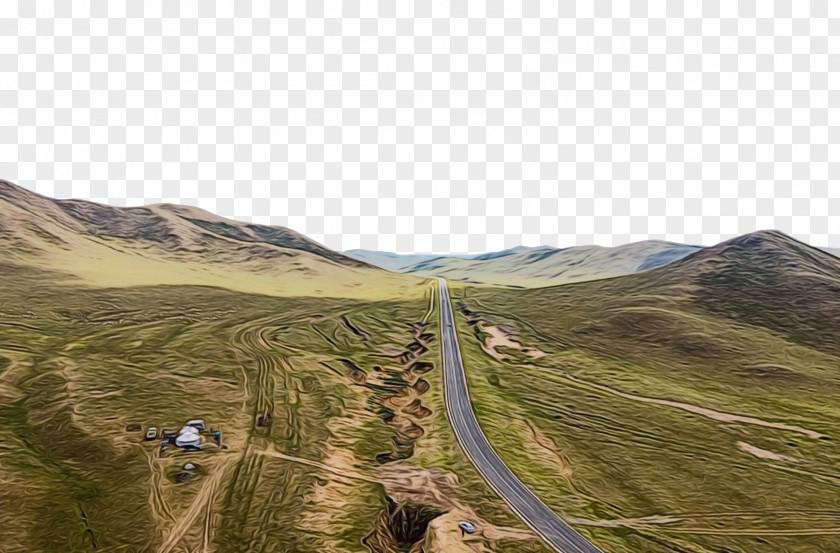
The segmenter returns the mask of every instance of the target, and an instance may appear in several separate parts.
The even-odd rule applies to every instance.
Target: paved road
[[[440,298],[446,407],[457,438],[468,457],[498,495],[504,499],[516,514],[555,550],[562,553],[602,553],[599,549],[590,543],[574,530],[535,496],[508,468],[497,455],[484,435],[472,410],[460,351],[454,325],[453,314],[445,279],[440,279]]]

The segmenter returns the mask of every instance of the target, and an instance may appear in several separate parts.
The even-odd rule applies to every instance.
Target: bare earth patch
[[[220,483],[232,463],[232,457],[222,459],[217,463],[211,476],[207,478],[190,506],[169,529],[164,540],[158,549],[158,553],[168,553],[174,549],[203,512],[212,504],[218,491]]]
[[[573,470],[568,461],[564,458],[562,453],[552,441],[538,430],[530,421],[525,420],[524,422],[533,437],[533,442],[529,442],[529,446],[533,447],[534,450],[532,454],[537,458],[545,458],[550,459],[555,466],[556,472],[567,481],[570,487],[573,486],[572,482]]]
[[[498,348],[504,347],[520,351],[530,357],[535,359],[545,357],[547,354],[538,349],[530,347],[524,347],[522,343],[513,339],[516,330],[506,325],[486,325],[479,323],[478,327],[480,331],[488,334],[487,339],[481,344],[484,351],[498,360],[504,361],[505,357]]]
[[[438,553],[482,552],[487,551],[486,542],[494,542],[500,540],[534,540],[538,538],[529,530],[498,526],[485,521],[471,508],[460,501],[456,493],[460,483],[455,475],[434,469],[427,470],[404,466],[393,466],[386,467],[379,475],[389,497],[400,503],[407,502],[430,505],[446,512],[429,523],[428,551]],[[475,535],[462,537],[457,524],[462,521],[474,522],[478,530]]]
[[[340,455],[336,450],[336,454],[330,457],[331,462],[335,463],[335,465],[323,463],[303,458],[287,455],[280,452],[273,448],[268,448],[257,452],[258,454],[314,467],[336,475],[341,477],[365,481],[377,484],[377,480],[356,471],[352,467],[352,457],[349,455]]]

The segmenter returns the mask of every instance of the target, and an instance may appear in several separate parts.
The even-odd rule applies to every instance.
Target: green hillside
[[[612,552],[838,552],[837,468],[840,464],[840,302],[840,260],[776,232],[761,232],[737,238],[650,272],[605,280],[523,291],[483,287],[457,286],[458,322],[470,385],[480,422],[504,460],[552,507],[581,521],[579,528]]]
[[[425,279],[389,273],[345,257],[288,230],[227,221],[196,209],[173,206],[115,208],[84,202],[51,200],[0,182],[0,541],[3,552],[254,552],[265,551],[394,553],[421,548],[426,552],[546,551],[482,481],[455,443],[444,412],[437,340],[437,310],[432,286]],[[163,429],[176,433],[193,418],[205,421],[199,452],[161,444]],[[473,520],[482,532],[464,541],[456,527],[460,520]],[[155,439],[144,439],[153,426]]]

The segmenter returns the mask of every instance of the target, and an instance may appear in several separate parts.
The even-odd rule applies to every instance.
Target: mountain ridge
[[[442,277],[455,281],[525,288],[549,286],[587,280],[615,277],[661,266],[695,252],[700,247],[655,240],[648,240],[611,248],[600,246],[576,246],[565,248],[555,248],[548,246],[519,246],[501,251],[467,256],[430,255],[416,259],[412,256],[399,261],[399,254],[375,252],[353,253],[359,258],[380,266],[414,275]]]
[[[220,286],[242,291],[285,295],[301,293],[326,294],[372,294],[366,283],[381,282],[385,287],[417,284],[418,278],[388,272],[330,249],[288,228],[265,226],[228,220],[196,207],[166,204],[132,207],[116,207],[80,200],[55,200],[27,190],[7,181],[0,181],[0,248],[7,260],[17,264],[64,273],[95,286],[122,286],[169,283]]]
[[[635,315],[617,315],[630,309],[650,308],[652,300],[687,311],[696,310],[733,323],[761,328],[803,345],[840,353],[840,305],[835,299],[840,296],[840,258],[775,230],[762,230],[732,238],[717,245],[704,248],[671,264],[643,272],[594,281],[586,281],[521,291],[530,294],[540,294],[543,300],[574,295],[600,298],[603,303],[616,306],[607,318],[639,320]],[[603,322],[585,322],[580,327],[601,327]]]

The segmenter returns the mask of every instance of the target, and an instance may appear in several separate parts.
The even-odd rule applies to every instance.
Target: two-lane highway
[[[513,511],[549,545],[555,550],[562,553],[602,553],[599,549],[590,543],[567,524],[528,489],[511,471],[497,455],[483,433],[471,407],[465,374],[454,324],[454,319],[446,281],[440,278],[440,299],[445,395],[447,412],[460,445],[480,473],[501,498],[506,501]]]

